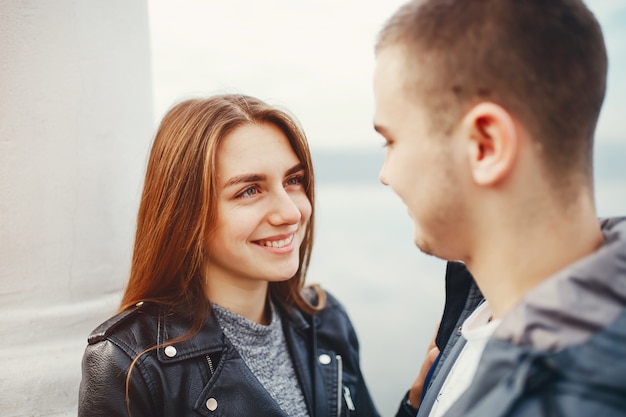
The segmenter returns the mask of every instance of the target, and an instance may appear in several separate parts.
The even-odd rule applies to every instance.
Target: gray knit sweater
[[[267,326],[261,325],[236,314],[216,304],[212,303],[214,311],[221,329],[237,350],[246,364],[262,385],[275,400],[287,415],[291,417],[308,417],[308,413],[304,398],[295,373],[284,335],[280,316],[272,304],[272,322]]]

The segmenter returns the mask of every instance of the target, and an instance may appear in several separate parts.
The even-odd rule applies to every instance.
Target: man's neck
[[[556,212],[551,217],[547,212],[544,218],[527,219],[527,223],[517,222],[515,227],[491,227],[489,232],[481,239],[482,243],[466,263],[492,309],[494,318],[499,319],[520,302],[527,293],[557,272],[578,260],[594,252],[602,244],[604,239],[592,205],[590,209],[584,207],[576,213],[569,212],[568,214]]]

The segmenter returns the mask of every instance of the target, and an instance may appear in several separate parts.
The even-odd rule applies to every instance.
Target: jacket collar
[[[190,330],[190,320],[176,314],[169,314],[160,309],[158,320],[157,349],[157,358],[164,363],[171,363],[181,361],[189,358],[212,353],[224,350],[229,345],[212,310],[208,312],[209,317],[200,331],[190,337],[185,337],[180,342],[174,339],[185,336]],[[302,311],[292,306],[276,302],[285,326],[291,327],[299,333],[304,335],[311,325]]]
[[[226,359],[222,365],[221,374],[241,375],[250,372],[223,333],[213,312],[209,312],[209,318],[201,330],[189,338],[176,342],[176,338],[183,336],[189,331],[189,321],[177,315],[169,314],[160,311],[158,321],[157,358],[164,363],[172,363],[203,355],[210,355],[216,352],[225,355]],[[310,415],[315,415],[321,401],[317,398],[323,391],[322,378],[317,367],[310,368],[317,357],[315,346],[311,339],[316,320],[292,306],[277,302],[277,313],[281,315],[286,340],[293,359],[294,369],[301,383],[301,388],[307,404]],[[259,386],[253,385],[246,390],[255,395],[257,405],[264,400],[264,409],[267,415],[285,416],[283,412],[271,400],[268,393]],[[203,391],[197,410],[204,414],[208,415],[203,405],[208,397],[218,395],[223,399],[233,390],[222,385],[229,383],[220,378],[215,384]],[[253,415],[255,410],[250,410],[243,415]]]
[[[212,311],[207,313],[209,316],[202,329],[190,337],[185,336],[190,330],[190,321],[182,316],[175,314],[168,314],[164,310],[160,310],[158,319],[157,348],[157,356],[160,361],[166,363],[178,362],[187,359],[201,355],[206,355],[210,353],[223,350],[226,344],[225,338]],[[183,336],[183,340],[177,341],[175,340]]]
[[[302,311],[298,309],[291,305],[281,302],[276,302],[276,306],[281,314],[281,318],[286,321],[297,330],[301,332],[305,332],[311,327],[310,320]]]

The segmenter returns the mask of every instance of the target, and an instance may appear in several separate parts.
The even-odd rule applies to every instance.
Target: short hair
[[[407,88],[421,100],[429,111],[430,128],[450,131],[470,108],[482,101],[490,101],[500,105],[520,120],[544,151],[546,164],[553,174],[582,169],[592,179],[593,137],[606,90],[607,56],[600,24],[581,0],[414,0],[404,5],[388,20],[379,34],[376,47],[377,53],[389,46],[399,46],[405,50],[407,61]]]
[[[294,117],[283,110],[250,96],[231,94],[183,101],[171,108],[161,122],[152,145],[138,214],[134,250],[129,281],[119,309],[126,310],[141,301],[152,301],[193,317],[195,331],[204,324],[209,303],[206,297],[206,287],[203,267],[207,254],[206,244],[217,223],[217,177],[216,170],[219,146],[229,134],[239,127],[249,124],[269,123],[279,128],[285,135],[304,169],[304,184],[306,195],[314,207],[314,180],[312,160],[306,136]],[[274,298],[312,313],[323,308],[325,296],[317,287],[319,303],[314,307],[304,297],[302,291],[313,244],[314,216],[313,210],[300,249],[299,267],[294,277],[286,281],[270,283],[269,289]]]

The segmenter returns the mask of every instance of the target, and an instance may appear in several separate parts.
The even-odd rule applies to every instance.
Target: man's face
[[[463,164],[462,155],[453,135],[449,136],[430,128],[428,113],[422,103],[428,100],[419,100],[419,92],[406,81],[411,80],[402,48],[390,46],[381,50],[378,54],[374,79],[375,113],[374,119],[375,129],[386,139],[386,153],[385,162],[380,173],[380,179],[383,184],[389,185],[405,204],[415,225],[414,236],[415,243],[423,252],[447,259],[457,259],[459,248],[454,236],[459,236],[461,221],[464,216],[463,195],[459,179]]]

